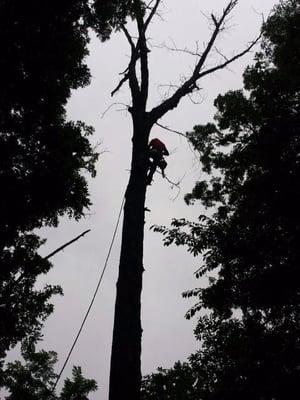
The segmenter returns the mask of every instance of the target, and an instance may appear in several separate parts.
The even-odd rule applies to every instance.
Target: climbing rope
[[[125,198],[125,194],[124,194],[118,216],[116,224],[111,241],[106,259],[104,265],[91,301],[83,320],[75,338],[63,365],[51,390],[51,394],[53,394],[55,390],[65,368],[74,349],[79,338],[83,328],[87,319],[94,302],[107,266],[115,239],[119,224],[124,204]]]

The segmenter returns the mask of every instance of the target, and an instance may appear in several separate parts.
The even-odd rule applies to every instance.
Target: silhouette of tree
[[[198,222],[174,219],[171,229],[160,227],[155,228],[165,235],[165,244],[187,245],[189,251],[196,256],[202,255],[204,261],[196,273],[197,278],[213,272],[207,288],[198,288],[184,293],[184,297],[197,296],[198,302],[187,314],[188,319],[201,309],[210,309],[211,316],[200,317],[195,336],[203,343],[203,348],[189,359],[194,369],[198,367],[201,399],[281,399],[292,398],[300,377],[299,316],[300,276],[298,247],[300,227],[299,203],[300,199],[300,123],[300,105],[299,101],[300,85],[300,24],[299,1],[285,0],[276,6],[262,29],[263,37],[261,51],[256,54],[254,65],[247,68],[244,74],[244,90],[231,91],[216,99],[217,112],[214,123],[196,127],[188,136],[195,149],[199,152],[205,178],[197,183],[192,192],[186,195],[186,201],[190,203],[200,200],[203,205],[214,212],[211,217],[201,215]]]
[[[8,390],[9,394],[5,399],[10,400],[88,400],[88,395],[97,389],[97,385],[96,380],[84,378],[80,367],[74,366],[72,372],[72,379],[68,378],[65,380],[60,395],[53,394],[52,388],[57,376],[54,371],[54,367],[57,361],[57,356],[56,352],[52,351],[45,352],[44,350],[36,351],[35,346],[27,340],[22,347],[22,353],[25,363],[18,361],[8,363],[6,370],[4,372],[4,382],[3,386]]]
[[[149,161],[148,156],[148,139],[153,125],[169,111],[177,107],[183,97],[199,90],[197,83],[200,79],[216,71],[224,68],[249,51],[255,45],[255,41],[242,51],[231,57],[225,57],[222,62],[213,66],[207,66],[207,59],[214,46],[217,39],[225,27],[227,18],[237,4],[237,0],[230,0],[220,16],[211,15],[213,30],[210,38],[202,53],[195,54],[196,61],[194,69],[184,82],[180,84],[172,94],[151,110],[147,111],[147,104],[149,92],[149,57],[150,53],[147,43],[147,30],[157,13],[162,0],[155,0],[148,3],[140,0],[130,0],[110,1],[94,0],[93,5],[94,11],[93,20],[95,29],[101,39],[105,40],[114,29],[122,31],[127,39],[131,52],[129,64],[122,74],[121,80],[111,94],[115,95],[123,85],[128,82],[131,94],[131,105],[127,108],[132,118],[133,127],[132,148],[132,160],[130,177],[125,197],[123,229],[115,314],[110,377],[110,400],[114,400],[124,397],[133,400],[140,399],[141,370],[140,363],[142,330],[141,325],[140,312],[143,268],[143,243],[145,214],[146,178]],[[137,34],[131,34],[126,22],[126,16],[129,9],[129,14],[136,24]]]
[[[297,359],[299,360],[299,345],[295,338],[295,329],[287,330],[291,325],[287,321],[268,328],[258,320],[253,319],[242,320],[232,318],[225,320],[214,315],[201,318],[195,331],[196,337],[201,344],[201,349],[190,356],[188,362],[180,364],[176,363],[173,368],[160,370],[143,378],[141,394],[142,400],[166,399],[175,400],[216,400],[220,399],[229,400],[237,400],[242,398],[248,400],[264,400],[293,398],[299,379],[299,375]]]
[[[67,121],[65,107],[72,90],[89,84],[90,75],[84,59],[87,55],[88,31],[87,19],[89,14],[87,2],[83,0],[41,2],[36,0],[21,1],[15,0],[0,0],[0,43],[1,49],[0,72],[0,185],[2,189],[0,200],[0,352],[0,358],[4,357],[7,350],[28,335],[35,335],[40,330],[42,322],[52,311],[52,306],[48,301],[52,294],[62,293],[58,286],[47,286],[41,290],[36,289],[35,284],[37,276],[48,271],[51,266],[50,262],[43,259],[36,253],[43,242],[32,230],[45,226],[57,226],[59,217],[66,215],[79,220],[90,203],[84,172],[95,175],[94,164],[98,156],[90,146],[87,136],[92,133],[92,129],[81,122]]]
[[[93,392],[97,390],[97,384],[95,380],[91,379],[85,379],[82,375],[81,367],[74,366],[72,372],[72,376],[73,380],[67,379],[65,380],[64,385],[60,397],[61,400],[88,400],[88,396],[90,392]]]
[[[155,373],[143,377],[141,389],[141,400],[163,400],[167,399],[174,400],[195,400],[199,398],[196,388],[197,380],[197,375],[188,363],[182,363],[178,361],[174,364],[173,368],[168,369],[160,368],[159,367]]]

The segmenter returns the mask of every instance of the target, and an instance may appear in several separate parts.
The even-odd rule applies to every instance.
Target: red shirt
[[[158,138],[155,138],[150,141],[149,146],[150,147],[164,154],[168,155],[169,153],[164,143],[159,140]]]

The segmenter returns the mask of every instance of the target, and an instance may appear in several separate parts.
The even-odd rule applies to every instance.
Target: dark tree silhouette
[[[59,398],[61,400],[88,400],[88,395],[92,392],[97,391],[97,382],[93,379],[88,379],[83,377],[81,367],[74,366],[72,372],[72,380],[68,378],[65,380],[63,390],[62,388],[61,394]]]
[[[204,348],[191,358],[191,362],[198,364],[200,377],[207,376],[206,392],[200,396],[204,399],[272,399],[281,400],[293,397],[299,380],[300,349],[299,344],[300,319],[299,250],[300,215],[299,211],[300,193],[299,179],[300,175],[300,105],[299,101],[300,85],[300,23],[299,2],[294,0],[284,0],[276,7],[262,28],[263,38],[261,51],[256,54],[254,65],[247,68],[244,74],[244,90],[231,91],[216,99],[215,104],[217,108],[216,123],[197,127],[188,135],[191,142],[199,153],[206,179],[198,182],[190,194],[185,197],[187,202],[201,201],[203,205],[215,211],[211,218],[202,214],[197,222],[190,222],[183,219],[174,221],[171,229],[161,227],[156,229],[165,234],[165,244],[187,245],[189,251],[196,256],[203,255],[203,264],[196,272],[197,278],[214,271],[207,288],[199,288],[186,292],[184,296],[197,296],[198,302],[187,314],[188,319],[201,309],[206,308],[212,311],[211,317],[200,318],[196,333]]]
[[[197,400],[199,397],[199,393],[197,390],[197,384],[198,376],[196,371],[192,369],[191,365],[188,363],[182,363],[178,361],[174,364],[173,368],[168,369],[158,368],[156,372],[143,377],[141,389],[141,400],[163,400],[167,399],[172,400]]]
[[[57,376],[53,370],[57,361],[57,354],[53,351],[35,350],[35,345],[28,341],[24,341],[22,348],[22,355],[24,358],[24,362],[17,361],[8,363],[5,372],[4,370],[3,386],[7,389],[9,393],[5,399],[10,400],[88,400],[88,395],[97,389],[97,382],[93,379],[88,379],[83,376],[81,368],[74,366],[72,370],[72,379],[68,378],[65,380],[60,395],[53,393],[52,388]]]
[[[21,1],[15,0],[0,0],[0,43],[1,49],[0,72],[0,183],[2,190],[0,200],[0,357],[4,357],[7,350],[28,335],[34,335],[40,330],[42,322],[52,310],[52,306],[48,301],[53,294],[62,292],[59,287],[48,286],[39,291],[35,288],[36,276],[48,271],[51,266],[50,262],[41,258],[37,252],[43,242],[32,230],[44,226],[57,226],[59,218],[64,215],[79,219],[90,204],[84,172],[95,175],[94,163],[97,157],[90,145],[87,137],[93,130],[80,122],[67,121],[65,107],[72,90],[88,84],[90,77],[85,61],[87,53],[88,33],[87,19],[89,11],[86,0],[75,0],[43,2],[36,0]]]
[[[141,338],[142,333],[140,316],[143,264],[143,246],[145,211],[146,181],[148,162],[148,153],[147,148],[150,131],[154,124],[169,111],[177,107],[183,97],[192,93],[198,89],[197,82],[204,77],[227,66],[250,50],[256,42],[251,43],[248,48],[230,58],[224,58],[222,63],[207,67],[206,63],[208,56],[212,50],[220,33],[224,29],[227,18],[237,4],[235,0],[230,1],[219,17],[212,15],[213,32],[203,52],[197,56],[195,67],[191,74],[174,93],[160,104],[148,112],[147,103],[149,91],[149,50],[147,46],[147,30],[157,12],[161,0],[150,1],[149,4],[139,0],[123,1],[107,1],[95,0],[94,5],[94,18],[95,28],[101,39],[106,39],[108,34],[115,28],[122,31],[126,37],[131,50],[131,56],[128,66],[123,73],[123,77],[112,94],[113,95],[128,81],[131,93],[132,103],[128,110],[132,117],[133,129],[132,146],[132,160],[130,178],[125,197],[123,230],[115,312],[110,379],[110,400],[116,400],[123,397],[133,400],[140,398],[141,369],[140,370]],[[136,22],[137,34],[132,35],[127,28],[125,16],[128,12]],[[114,19],[117,14],[118,20]]]
[[[196,338],[201,344],[200,350],[190,356],[188,362],[175,364],[173,368],[167,369],[160,369],[156,372],[143,378],[141,396],[142,400],[202,400],[238,400],[242,398],[246,400],[281,400],[293,397],[298,385],[299,375],[295,361],[299,358],[299,347],[295,340],[295,330],[289,331],[287,325],[283,324],[267,328],[257,320],[253,319],[243,320],[231,318],[227,320],[221,319],[216,315],[212,315],[201,318],[195,331]]]

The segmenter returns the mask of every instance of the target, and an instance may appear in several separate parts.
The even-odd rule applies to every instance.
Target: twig
[[[186,48],[178,48],[175,43],[174,40],[171,39],[173,46],[173,47],[168,46],[165,42],[159,45],[151,45],[151,47],[161,49],[165,49],[169,51],[181,53],[183,53],[194,56],[201,57],[202,55],[202,53],[200,53],[197,51],[198,47],[197,41],[196,44],[196,51],[193,51],[185,47]]]
[[[185,137],[183,138],[187,139],[187,136],[183,133],[172,129],[157,122],[155,124],[163,129],[164,129],[170,132],[175,133],[179,135]]]
[[[117,102],[113,102],[115,103],[110,104],[104,111],[101,115],[101,119],[103,119],[106,114],[113,106],[118,105],[123,105],[127,111],[128,110],[130,109],[130,106],[124,103]]]
[[[192,98],[192,94],[194,93],[191,93],[187,95],[190,101],[195,105],[197,105],[202,104],[204,100],[202,96],[202,100],[198,101],[197,101]],[[199,88],[198,90],[200,90]]]
[[[165,179],[173,186],[178,187],[176,188],[180,189],[180,185],[179,187],[180,181],[176,182],[171,181],[165,174],[164,179]],[[155,171],[158,173],[162,175],[162,172],[158,171]]]
[[[178,191],[176,195],[172,200],[173,201],[175,201],[178,197],[181,191],[181,187],[180,185],[186,174],[184,174],[176,183],[172,181],[165,175],[164,178],[165,179],[172,185],[171,188],[176,187]],[[159,171],[157,171],[158,173],[162,175],[163,174]]]

